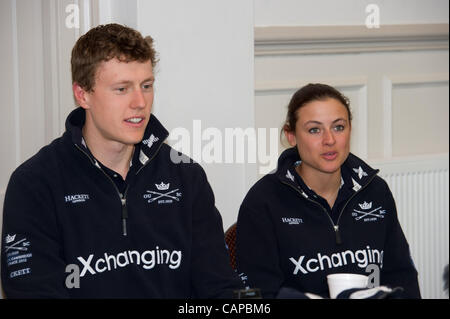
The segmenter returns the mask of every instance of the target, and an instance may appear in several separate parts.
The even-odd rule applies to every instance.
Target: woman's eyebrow
[[[343,118],[339,118],[335,120],[334,119],[333,123],[339,122],[340,121],[347,122],[347,120]]]
[[[305,121],[304,125],[313,124],[318,125],[322,125],[323,123],[319,121],[315,120],[310,120],[306,122]],[[343,118],[339,118],[337,119],[332,122],[333,124],[340,121],[347,122],[347,120]]]
[[[318,124],[318,125],[322,124],[322,122],[314,120],[311,120],[306,122],[305,121],[304,125],[313,124]]]

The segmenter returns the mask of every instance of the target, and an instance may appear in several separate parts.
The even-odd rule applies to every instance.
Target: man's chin
[[[128,137],[130,138],[123,139],[122,138],[121,143],[126,145],[133,146],[140,143],[142,141],[143,137]]]

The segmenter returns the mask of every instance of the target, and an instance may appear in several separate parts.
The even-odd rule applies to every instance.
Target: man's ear
[[[89,109],[90,107],[88,101],[89,103],[89,93],[82,88],[78,83],[73,83],[72,88],[74,97],[78,105],[85,109]]]
[[[291,130],[290,129],[290,128],[285,126],[283,129],[285,136],[288,142],[292,147],[297,145],[297,143],[295,135],[295,131]]]

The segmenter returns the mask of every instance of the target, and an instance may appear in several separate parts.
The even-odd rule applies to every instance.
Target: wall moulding
[[[388,159],[374,159],[368,160],[369,165],[381,170],[382,174],[386,175],[393,174],[407,174],[413,172],[424,172],[437,171],[441,170],[444,171],[449,169],[449,153],[444,153],[440,154],[418,155],[412,156],[392,157]]]
[[[377,29],[370,29],[363,25],[353,26],[287,26],[265,27],[255,27],[254,35],[255,41],[255,56],[274,55],[355,53],[364,52],[403,51],[430,50],[443,50],[449,48],[449,24],[415,24],[413,25],[382,25]]]
[[[363,86],[367,86],[368,81],[368,77],[364,76],[353,76],[355,77],[323,78],[309,78],[308,81],[274,81],[266,82],[255,80],[255,92],[257,95],[268,94],[274,94],[288,92],[294,92],[301,87],[310,83],[326,83],[333,86],[343,88],[358,88]]]
[[[406,85],[416,85],[448,83],[449,81],[449,72],[443,73],[427,74],[419,74],[415,75],[407,74],[388,74],[384,75],[382,80],[383,94],[383,132],[384,158],[393,158],[393,118],[392,120],[393,104],[392,97],[395,86]]]

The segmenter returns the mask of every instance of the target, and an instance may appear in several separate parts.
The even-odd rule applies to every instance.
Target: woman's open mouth
[[[326,152],[321,154],[322,158],[324,158],[326,160],[331,160],[329,161],[336,159],[338,154],[337,152]]]

